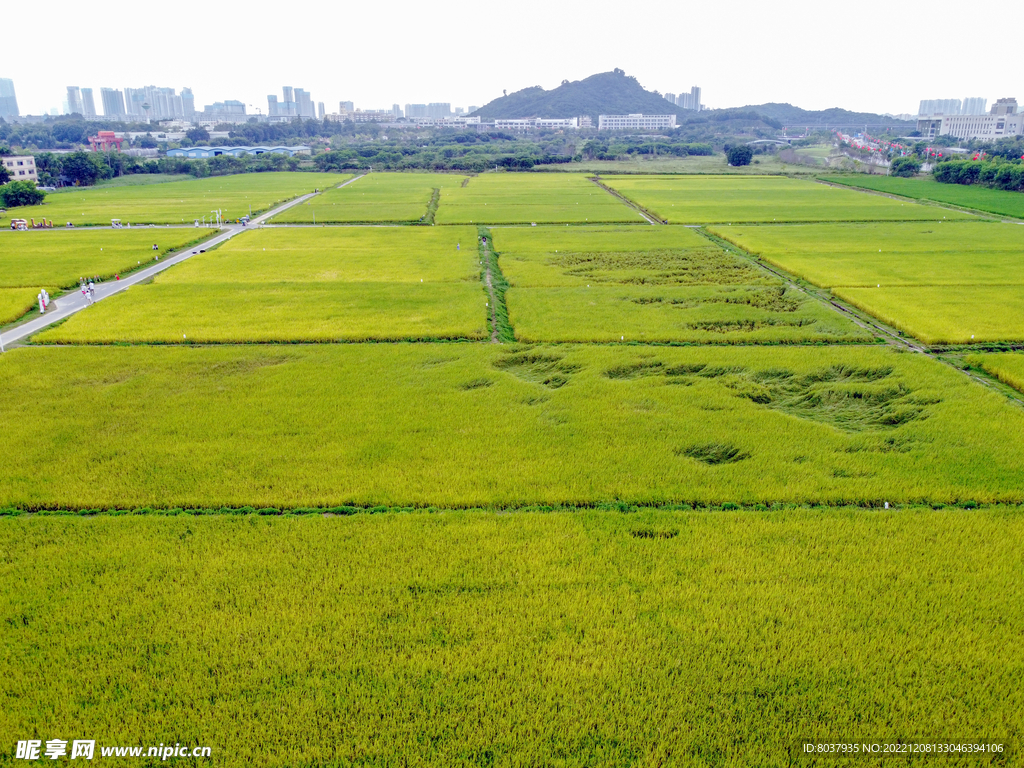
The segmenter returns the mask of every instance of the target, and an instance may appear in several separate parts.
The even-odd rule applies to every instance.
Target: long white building
[[[508,119],[496,119],[494,124],[496,130],[506,130],[519,132],[540,129],[579,129],[581,120],[577,117],[573,118],[530,118]]]
[[[632,114],[628,115],[599,115],[598,130],[657,129],[675,128],[677,124],[675,115],[653,115]]]
[[[919,116],[917,130],[926,138],[934,138],[941,135],[946,135],[961,139],[994,140],[1006,137],[1016,137],[1024,135],[1024,114],[1018,112],[1017,100],[1010,98],[1004,98],[997,101],[988,114],[980,115],[948,114]]]

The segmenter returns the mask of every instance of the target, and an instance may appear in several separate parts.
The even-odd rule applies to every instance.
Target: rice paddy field
[[[51,291],[77,287],[81,277],[113,278],[115,274],[128,272],[153,261],[155,256],[179,250],[207,238],[209,231],[181,228],[145,231],[120,229],[86,230],[45,230],[0,233],[0,288],[46,288]]]
[[[426,217],[434,195],[444,188],[460,186],[468,177],[451,174],[409,173],[370,173],[343,187],[329,189],[320,195],[281,213],[272,220],[276,223],[412,223],[421,221]]]
[[[442,188],[439,207],[435,219],[438,224],[503,224],[556,223],[565,224],[643,222],[643,216],[581,174],[495,173],[472,177],[465,185]]]
[[[849,176],[827,176],[828,183],[836,183],[909,198],[933,201],[1016,218],[1024,218],[1024,196],[1017,192],[994,189],[976,185],[943,184],[935,181],[933,177],[917,178],[903,178],[858,174]]]
[[[602,182],[666,222],[674,224],[702,224],[768,222],[950,220],[968,218],[970,214],[863,193],[806,180],[779,176],[744,177],[739,176],[602,176]]]
[[[654,227],[642,226],[492,228],[493,245],[500,255],[499,264],[510,286],[506,294],[509,319],[519,341],[619,342],[624,341],[726,343],[751,342],[871,342],[873,336],[815,299],[791,288],[747,259],[733,254],[686,227]]]
[[[879,504],[888,502],[1024,502],[1024,413],[958,372],[931,359],[878,347],[770,348],[383,344],[330,346],[25,348],[0,356],[1,414],[9,442],[20,447],[0,465],[0,508],[83,508],[382,505],[451,507],[537,504],[782,502]]]
[[[35,337],[49,343],[219,343],[480,338],[486,333],[486,297],[480,282],[475,230],[471,228],[347,228],[265,229],[245,233],[158,276],[152,284],[139,286],[95,305]]]
[[[97,739],[97,765],[125,763],[101,755],[101,745],[209,745],[213,758],[176,762],[228,766],[754,766],[833,765],[840,761],[802,757],[803,742],[868,741],[1008,742],[1010,753],[902,759],[900,765],[1016,766],[1023,735],[1024,412],[1008,388],[935,357],[884,344],[777,269],[808,281],[929,342],[1017,338],[1024,316],[1018,228],[934,207],[787,178],[624,178],[623,193],[670,219],[709,227],[650,226],[628,205],[579,174],[496,174],[373,174],[286,213],[301,224],[328,203],[348,226],[251,228],[0,353],[0,417],[6,446],[0,470],[0,764],[10,764],[21,739]],[[0,321],[33,301],[39,286],[125,269],[193,228],[0,234]],[[250,194],[270,202],[346,179],[316,174],[259,174],[99,190],[167,219],[214,193],[244,206]],[[1024,391],[1024,354],[972,354],[962,364]],[[174,200],[152,193],[184,184],[193,192]]]
[[[1017,225],[993,222],[933,222],[849,225],[749,226],[712,226],[711,231],[795,275],[828,289],[848,302],[928,344],[1015,341],[1024,337],[1024,266],[1021,257],[1024,234]]]
[[[48,194],[42,205],[17,208],[0,215],[0,227],[6,228],[11,217],[49,219],[58,227],[70,222],[77,226],[110,226],[112,218],[120,218],[123,224],[190,224],[205,217],[209,222],[213,210],[220,209],[223,220],[228,221],[247,215],[261,213],[283,202],[351,178],[351,174],[330,174],[291,172],[269,172],[222,176],[141,186],[74,188]]]
[[[996,353],[992,354],[969,355],[965,361],[970,365],[981,369],[1019,391],[1024,392],[1024,355],[1017,353]]]
[[[0,326],[14,321],[24,315],[34,307],[37,307],[37,301],[38,289],[30,288],[0,288]]]
[[[210,745],[217,766],[483,765],[758,765],[831,764],[798,756],[800,743],[840,738],[981,740],[983,733],[1018,740],[1024,728],[1022,606],[1019,595],[1024,516],[1008,509],[865,511],[839,509],[750,513],[681,511],[386,514],[345,517],[19,517],[0,520],[2,612],[0,627],[0,737],[10,750],[20,738],[98,738],[100,744],[170,743]],[[1015,757],[954,755],[896,761],[957,766],[1014,765]],[[97,747],[95,765],[124,764],[126,759],[102,758]]]

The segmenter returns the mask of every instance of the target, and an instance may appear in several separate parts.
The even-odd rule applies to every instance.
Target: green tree
[[[0,185],[6,184],[10,179],[10,175],[6,167],[0,164]]]
[[[210,141],[210,135],[206,128],[202,127],[196,127],[198,128],[193,128],[186,131],[186,136],[193,144],[197,144],[201,142],[206,142]]]
[[[890,163],[889,176],[906,177],[913,177],[920,171],[922,164],[920,159],[913,155],[909,156],[896,158]]]
[[[743,166],[751,164],[754,152],[749,146],[743,145],[727,148],[726,154],[729,166]]]
[[[16,181],[3,185],[0,189],[0,204],[7,208],[35,205],[42,203],[45,197],[45,193],[37,189],[34,183],[25,181]]]
[[[83,151],[66,154],[62,160],[62,173],[71,182],[76,185],[85,186],[94,184],[96,180],[103,175],[103,168],[94,160],[92,155]]]

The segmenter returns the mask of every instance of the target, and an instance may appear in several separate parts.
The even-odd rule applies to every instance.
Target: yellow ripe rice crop
[[[1023,234],[1017,225],[988,222],[923,222],[882,224],[712,227],[711,231],[774,264],[833,292],[838,296],[887,323],[930,344],[1024,340],[1024,264],[1020,257]]]
[[[357,222],[418,222],[426,217],[435,190],[460,186],[467,177],[452,174],[411,173],[370,173],[340,188],[329,189],[317,196],[274,217],[274,223],[346,223]]]
[[[233,220],[246,215],[261,213],[281,203],[320,188],[336,185],[351,175],[290,172],[269,172],[220,176],[139,186],[78,188],[48,194],[42,205],[15,209],[0,217],[0,225],[5,226],[11,217],[52,220],[57,227],[70,222],[76,226],[97,225],[109,226],[114,218],[121,219],[123,224],[190,224],[205,217],[207,222],[211,221],[212,211],[218,208],[224,221]]]
[[[798,348],[545,346],[456,344],[323,346],[64,348],[22,349],[0,356],[0,417],[13,450],[0,465],[0,506],[45,507],[409,505],[454,506],[626,502],[799,502],[1024,501],[1024,412],[952,369],[930,359],[877,347]]]
[[[580,174],[498,173],[472,177],[465,186],[452,186],[442,189],[436,221],[440,224],[457,224],[562,223],[579,224],[601,222],[643,222],[641,215]]]
[[[506,296],[509,318],[519,341],[611,342],[616,341],[731,343],[743,342],[872,341],[871,335],[834,311],[802,293],[786,288],[782,281],[745,258],[731,253],[686,227],[600,226],[580,227],[493,228],[494,246],[500,254],[500,267],[510,286]]]
[[[690,224],[765,222],[948,220],[970,218],[968,214],[910,202],[903,202],[876,195],[783,176],[635,176],[602,176],[605,184],[669,223]]]
[[[608,766],[818,764],[796,756],[804,741],[864,740],[907,741],[1015,739],[1024,729],[1021,573],[1024,515],[1009,509],[872,511],[821,508],[772,512],[612,511],[396,514],[292,518],[241,516],[20,517],[0,519],[4,621],[0,623],[0,735],[11,755],[18,738],[97,738],[95,765],[124,765],[131,760],[99,757],[103,744],[210,745],[213,764],[225,768],[366,765],[550,765]],[[921,760],[946,766],[1012,765],[1014,760],[955,754]]]
[[[152,285],[136,286],[122,295],[102,302],[37,336],[40,341],[64,343],[154,342],[158,343],[339,341],[482,338],[486,333],[486,299],[480,281],[474,228],[392,228],[267,229],[250,231],[159,276]]]

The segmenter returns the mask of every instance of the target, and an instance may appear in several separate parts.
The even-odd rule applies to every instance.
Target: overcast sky
[[[1024,97],[1024,81],[1014,60],[987,50],[990,33],[978,29],[978,44],[950,46],[939,32],[944,27],[959,30],[964,6],[941,0],[921,9],[888,13],[879,8],[830,3],[753,4],[730,0],[700,3],[652,0],[643,3],[522,1],[510,5],[463,0],[408,3],[352,2],[317,4],[198,2],[93,6],[57,0],[47,5],[46,19],[31,50],[7,46],[0,53],[0,77],[13,78],[22,115],[61,107],[67,84],[94,88],[100,111],[99,88],[152,85],[194,89],[197,110],[214,101],[237,99],[267,112],[267,93],[279,94],[283,85],[305,88],[332,113],[344,99],[365,110],[407,103],[449,102],[454,106],[481,105],[502,94],[537,84],[546,88],[620,67],[650,90],[677,92],[701,85],[704,104],[715,108],[784,101],[810,110],[836,107],[869,112],[915,112],[921,98]],[[1024,18],[1024,4],[1005,3],[996,12],[1000,29],[1019,29]]]

